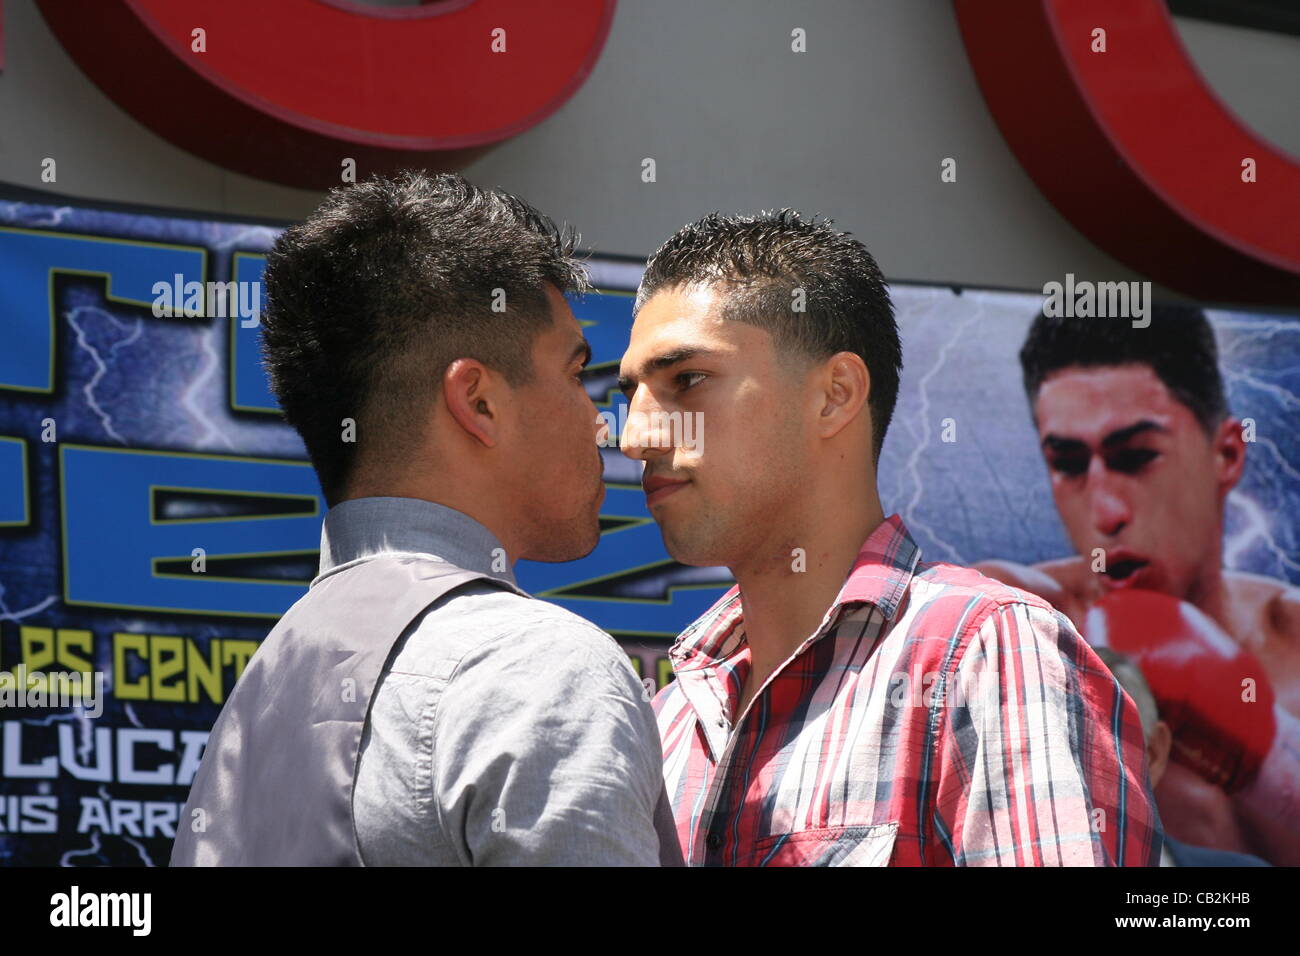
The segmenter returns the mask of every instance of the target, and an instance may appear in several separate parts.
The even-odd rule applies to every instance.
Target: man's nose
[[[672,442],[659,432],[654,423],[665,416],[656,413],[661,411],[642,387],[633,393],[628,403],[627,417],[620,438],[620,449],[628,457],[634,460],[649,461],[672,451]]]
[[[1090,468],[1089,487],[1091,518],[1095,528],[1105,536],[1115,536],[1132,520],[1131,509],[1119,486],[1121,480],[1108,471],[1101,456],[1096,456]]]

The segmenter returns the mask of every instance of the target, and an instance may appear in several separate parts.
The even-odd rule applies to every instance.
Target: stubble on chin
[[[667,551],[674,560],[683,565],[699,567],[728,566],[728,555],[732,552],[728,545],[733,543],[726,540],[726,532],[720,528],[707,524],[694,526],[688,529],[677,525],[666,527],[661,523],[661,531]]]

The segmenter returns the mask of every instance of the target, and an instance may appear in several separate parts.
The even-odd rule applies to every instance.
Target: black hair
[[[1200,308],[1171,304],[1152,304],[1148,327],[1133,327],[1129,320],[1116,318],[1048,316],[1041,313],[1034,319],[1020,353],[1024,386],[1032,408],[1043,381],[1053,372],[1072,367],[1097,367],[1136,364],[1149,366],[1171,394],[1192,412],[1203,430],[1209,435],[1229,414],[1218,362],[1218,352],[1213,329]]]
[[[715,213],[682,228],[651,257],[637,293],[636,310],[660,289],[703,285],[726,291],[725,317],[769,330],[777,347],[817,362],[844,350],[861,356],[869,372],[873,454],[877,462],[897,399],[902,362],[901,344],[886,284],[878,266],[863,244],[848,233],[831,228],[832,221],[818,218],[805,219],[790,209],[748,217]]]
[[[411,439],[413,423],[425,418],[447,367],[457,358],[473,358],[502,373],[513,387],[531,380],[533,342],[552,320],[545,289],[548,282],[562,292],[586,290],[586,271],[572,256],[578,238],[511,194],[475,186],[458,175],[409,171],[332,189],[321,206],[305,221],[284,231],[268,255],[265,275],[266,303],[262,318],[263,354],[272,387],[286,418],[301,434],[329,503],[339,498],[359,454],[393,459]],[[343,441],[343,419],[355,420],[355,441]]]

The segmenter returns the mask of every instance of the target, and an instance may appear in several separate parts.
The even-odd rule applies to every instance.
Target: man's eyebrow
[[[1088,451],[1087,443],[1079,439],[1062,437],[1050,433],[1041,441],[1041,447],[1057,453]]]
[[[592,349],[588,341],[584,336],[577,341],[569,359],[569,364],[581,357],[582,361],[581,363],[584,367],[589,363],[592,357]]]
[[[696,357],[718,355],[716,351],[701,347],[683,346],[661,354],[643,363],[641,374],[645,374],[667,368]],[[620,374],[617,384],[619,389],[626,395],[630,389],[634,387],[637,381],[637,376]]]
[[[1125,443],[1132,438],[1149,431],[1167,432],[1166,428],[1151,420],[1143,420],[1113,431],[1103,438],[1101,445],[1106,450]],[[1081,439],[1064,437],[1049,433],[1042,441],[1041,446],[1058,453],[1088,451],[1089,445]]]
[[[1167,432],[1166,428],[1151,420],[1143,420],[1134,424],[1111,432],[1103,438],[1102,445],[1103,449],[1108,449],[1125,443],[1132,438],[1149,431]]]

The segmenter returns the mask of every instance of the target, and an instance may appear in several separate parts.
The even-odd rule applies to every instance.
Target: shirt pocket
[[[868,826],[848,826],[813,829],[768,837],[757,842],[750,863],[754,866],[889,866],[899,826],[897,821]]]

